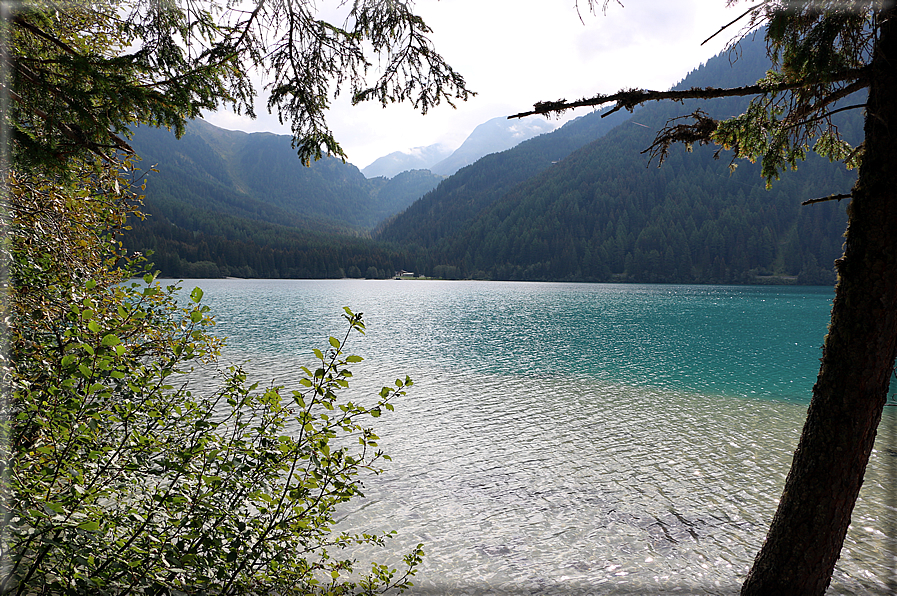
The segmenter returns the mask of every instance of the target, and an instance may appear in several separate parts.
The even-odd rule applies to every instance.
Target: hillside
[[[450,271],[456,276],[498,279],[603,281],[751,283],[789,280],[807,283],[832,283],[832,262],[840,253],[846,204],[826,203],[801,208],[799,201],[849,189],[856,174],[817,158],[811,159],[766,191],[757,165],[743,163],[730,175],[727,156],[715,160],[713,148],[697,148],[690,154],[678,146],[661,169],[640,152],[651,143],[654,133],[670,119],[699,107],[718,118],[742,112],[747,102],[738,98],[713,101],[656,104],[643,107],[634,115],[615,113],[625,121],[612,130],[553,164],[533,146],[565,131],[543,136],[497,156],[490,156],[459,172],[383,226],[378,238],[396,242],[402,237],[426,250],[426,259],[411,265],[420,271]],[[689,75],[679,87],[730,86],[756,81],[767,68],[763,45],[747,43],[734,63],[726,56],[716,57]],[[855,129],[859,123],[845,120],[843,130]]]
[[[813,157],[767,191],[756,164],[742,163],[731,173],[725,153],[715,160],[715,149],[697,146],[691,154],[677,146],[661,169],[640,152],[651,143],[654,133],[670,119],[700,107],[718,118],[742,112],[747,102],[734,98],[700,103],[647,105],[633,113],[591,112],[550,133],[527,140],[508,150],[486,156],[442,181],[426,170],[406,171],[392,178],[366,178],[353,166],[326,159],[305,169],[296,162],[286,137],[225,131],[198,121],[179,142],[165,131],[138,129],[134,144],[149,164],[159,162],[160,173],[148,177],[146,222],[136,222],[124,241],[132,251],[153,250],[156,267],[169,276],[314,277],[387,277],[400,268],[442,278],[703,283],[832,283],[832,261],[840,254],[846,203],[825,203],[801,208],[800,201],[850,189],[855,174]],[[768,65],[762,43],[745,43],[734,62],[730,55],[717,56],[688,75],[678,87],[732,86],[760,79]],[[862,126],[855,116],[840,123],[841,130],[856,139]]]
[[[178,224],[174,204],[204,211],[299,227],[325,227],[339,229],[369,229],[386,217],[405,207],[427,190],[435,186],[441,177],[419,174],[388,182],[383,178],[368,179],[354,166],[328,156],[305,167],[298,161],[289,136],[266,133],[248,133],[220,129],[201,120],[189,122],[185,135],[179,140],[168,130],[145,127],[135,129],[132,145],[147,165],[156,165],[158,172],[149,174],[146,196],[148,203]]]
[[[391,260],[368,237],[368,230],[382,219],[397,212],[434,187],[442,178],[427,171],[409,171],[389,179],[382,177],[367,179],[353,166],[328,157],[304,167],[299,162],[287,136],[223,130],[200,120],[190,122],[181,140],[167,130],[145,127],[135,129],[131,143],[142,159],[146,184],[144,212],[149,216],[144,220],[134,219],[123,240],[130,252],[152,252],[151,262],[167,276],[178,277],[342,277],[349,274],[384,277],[393,275]]]
[[[595,112],[569,122],[559,129],[523,142],[511,149],[498,153],[493,153],[462,169],[444,181],[434,190],[415,202],[399,215],[385,222],[375,236],[384,241],[427,248],[434,247],[439,240],[453,236],[473,221],[482,210],[505,194],[517,184],[534,176],[562,159],[578,148],[598,138],[626,119],[629,115],[618,113],[603,119],[600,112]]]

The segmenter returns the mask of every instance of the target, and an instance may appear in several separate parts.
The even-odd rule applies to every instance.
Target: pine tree
[[[632,90],[570,102],[543,102],[519,116],[615,103],[610,113],[654,100],[746,96],[757,96],[742,115],[719,122],[698,109],[688,117],[672,120],[659,132],[649,150],[662,163],[672,143],[716,144],[733,151],[734,158],[759,159],[768,185],[805,158],[809,149],[860,170],[851,193],[824,197],[819,200],[850,199],[844,255],[837,261],[838,281],[820,369],[803,430],[779,505],[765,542],[742,588],[743,595],[808,595],[825,593],[840,553],[882,415],[897,352],[897,254],[893,240],[897,235],[897,12],[893,1],[764,0],[752,6],[720,32],[745,19],[747,32],[763,25],[773,69],[755,85],[733,88],[706,88],[663,92]],[[844,141],[832,119],[836,113],[853,109],[865,110],[864,141],[855,148]],[[593,10],[600,2],[588,0]]]

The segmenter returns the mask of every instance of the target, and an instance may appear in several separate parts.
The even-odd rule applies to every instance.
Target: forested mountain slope
[[[355,167],[327,159],[302,168],[283,136],[225,131],[197,121],[179,142],[167,131],[138,129],[134,144],[147,166],[158,162],[160,171],[147,177],[147,222],[136,222],[124,241],[134,251],[153,250],[153,263],[164,275],[186,277],[233,275],[244,277],[387,277],[400,268],[435,277],[510,279],[703,283],[831,283],[833,260],[840,254],[846,204],[833,202],[800,207],[801,200],[849,190],[855,174],[812,157],[767,191],[756,164],[743,163],[731,174],[726,153],[714,160],[714,148],[698,147],[690,154],[677,146],[661,169],[641,152],[667,120],[699,107],[718,117],[742,112],[746,100],[735,98],[701,103],[647,105],[633,114],[621,111],[604,118],[595,111],[504,152],[489,155],[449,177],[397,215],[385,220],[370,239],[368,230],[384,213],[396,213],[437,182],[427,170],[406,171],[392,178],[365,179]],[[732,55],[718,56],[690,74],[679,87],[732,86],[760,79],[768,65],[762,43],[745,43],[735,61]],[[860,135],[860,120],[844,120],[840,126],[849,138]]]
[[[131,143],[141,158],[146,181],[145,220],[131,220],[131,227],[122,240],[131,252],[154,253],[150,259],[163,275],[177,277],[216,277],[224,275],[247,277],[341,277],[348,274],[383,277],[393,275],[392,264],[386,253],[367,238],[369,229],[385,217],[399,211],[432,188],[443,178],[424,170],[408,171],[389,179],[382,177],[367,179],[353,166],[328,157],[303,167],[286,136],[223,130],[199,120],[189,122],[186,133],[179,140],[168,130],[145,127],[136,128]]]
[[[832,202],[800,207],[801,200],[849,190],[855,175],[840,166],[812,158],[767,191],[756,164],[743,163],[731,174],[725,153],[715,160],[713,148],[696,148],[692,154],[677,146],[661,169],[640,152],[651,144],[654,133],[671,118],[701,108],[717,118],[742,112],[747,101],[735,98],[708,102],[649,104],[605,135],[536,174],[513,169],[515,164],[537,170],[535,155],[527,161],[515,157],[528,143],[499,156],[491,156],[456,174],[384,226],[379,237],[395,241],[404,236],[426,249],[427,259],[417,269],[457,267],[457,275],[492,279],[749,283],[790,276],[804,283],[830,283],[833,279],[832,262],[840,253],[846,205]],[[718,56],[688,76],[679,87],[732,86],[760,79],[767,66],[764,46],[759,43],[745,43],[736,62],[727,55]],[[860,122],[845,121],[841,128],[850,135]]]
[[[483,209],[502,196],[515,185],[532,177],[568,155],[576,149],[598,138],[627,118],[627,114],[616,114],[604,119],[596,112],[577,119],[552,132],[523,142],[511,149],[485,156],[442,182],[438,187],[415,202],[402,213],[386,221],[378,230],[376,237],[384,241],[431,248],[442,238],[453,236],[480,213]]]
[[[369,229],[386,217],[405,207],[422,193],[436,185],[440,177],[418,173],[400,180],[368,179],[354,166],[328,156],[305,167],[299,161],[288,136],[268,133],[249,133],[219,129],[199,119],[188,123],[186,133],[179,140],[168,130],[146,127],[135,128],[132,144],[146,166],[155,165],[159,171],[149,173],[146,194],[148,204],[179,225],[175,204],[211,212],[300,227],[313,225],[340,228]],[[406,188],[403,183],[413,180],[412,189]]]

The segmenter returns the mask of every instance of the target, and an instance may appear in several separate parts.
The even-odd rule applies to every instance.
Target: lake
[[[344,510],[339,529],[398,531],[389,548],[403,554],[422,541],[426,555],[412,594],[563,594],[736,593],[763,540],[782,489],[818,369],[833,293],[831,288],[342,280],[187,280],[185,290],[200,286],[218,321],[217,333],[229,337],[224,361],[252,361],[247,367],[253,379],[295,387],[299,365],[312,365],[311,350],[345,334],[342,306],[364,313],[368,333],[354,336],[348,350],[366,359],[354,368],[352,395],[373,395],[379,387],[407,374],[416,382],[393,412],[371,421],[392,460],[383,474],[366,480],[366,495]],[[897,419],[888,407],[829,594],[889,593],[894,581],[897,500],[891,487],[897,475]]]

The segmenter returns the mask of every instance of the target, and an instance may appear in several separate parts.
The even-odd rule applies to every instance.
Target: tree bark
[[[806,420],[780,502],[765,542],[742,588],[742,596],[771,595],[822,595],[827,588],[842,547],[882,414],[897,351],[897,13],[893,5],[879,12],[881,27],[871,60],[871,76],[865,122],[865,154],[850,204],[844,256],[837,261],[839,276],[828,335],[825,340],[822,362]]]

